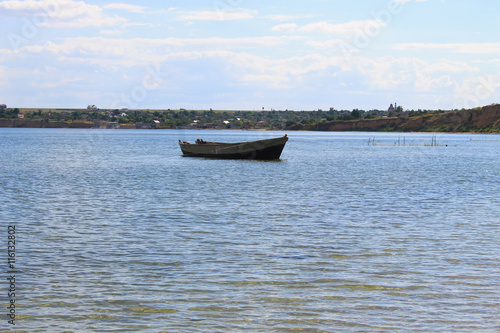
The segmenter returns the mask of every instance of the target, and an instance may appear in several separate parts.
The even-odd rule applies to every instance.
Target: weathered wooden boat
[[[179,140],[179,144],[184,156],[191,157],[220,158],[218,159],[244,159],[267,160],[272,160],[279,159],[283,149],[288,139],[287,135],[282,137],[248,142],[230,143],[210,142],[199,139],[197,139],[195,144]]]

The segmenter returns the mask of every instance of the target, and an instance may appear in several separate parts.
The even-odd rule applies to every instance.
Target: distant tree
[[[184,119],[178,119],[175,121],[175,125],[178,126],[187,126],[190,122],[188,120]]]
[[[350,113],[345,113],[341,116],[341,120],[347,121],[352,120],[354,120],[354,118],[352,114]]]
[[[14,108],[16,109],[12,109],[9,111],[4,111],[4,117],[11,118],[17,118],[20,111],[18,108]]]
[[[71,118],[72,120],[76,120],[80,119],[81,115],[79,111],[76,111],[71,113]]]

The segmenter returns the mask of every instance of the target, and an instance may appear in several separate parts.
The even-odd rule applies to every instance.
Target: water
[[[224,161],[181,157],[177,140],[244,141],[285,135],[281,132],[209,131],[0,129],[2,243],[7,247],[7,225],[16,225],[16,289],[16,326],[8,325],[5,305],[0,326],[14,332],[363,332],[377,331],[406,332],[498,332],[500,328],[500,241],[500,135],[436,134],[438,146],[429,147],[435,134],[347,133],[291,132],[280,161]],[[7,258],[2,259],[2,304],[7,304]],[[368,145],[373,137],[378,145]]]

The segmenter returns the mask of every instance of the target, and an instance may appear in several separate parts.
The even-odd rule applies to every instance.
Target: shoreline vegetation
[[[448,111],[438,110],[405,110],[399,107],[393,111],[372,110],[368,111],[355,109],[351,111],[343,110],[339,111],[332,108],[328,111],[321,110],[311,111],[274,110],[266,111],[192,110],[181,109],[177,110],[135,110],[123,109],[108,110],[90,106],[85,109],[54,109],[8,108],[4,105],[0,106],[0,127],[29,128],[91,128],[152,129],[216,129],[275,130],[340,131],[421,132],[500,133],[500,103],[477,108]]]

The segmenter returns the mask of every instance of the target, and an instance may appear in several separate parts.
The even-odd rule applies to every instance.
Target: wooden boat
[[[226,159],[244,159],[267,160],[274,160],[279,158],[288,139],[287,135],[282,137],[255,141],[247,142],[231,143],[209,142],[198,139],[195,144],[179,140],[179,144],[184,156],[191,157],[200,157]]]

